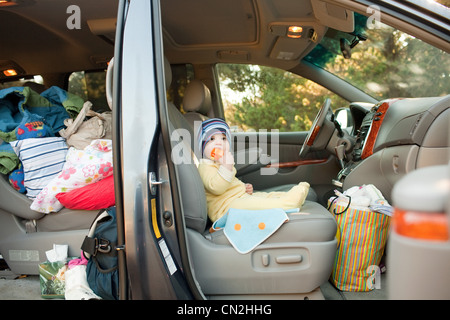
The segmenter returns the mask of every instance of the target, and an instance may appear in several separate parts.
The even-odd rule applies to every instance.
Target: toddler
[[[301,182],[286,192],[257,192],[253,193],[253,188],[251,184],[246,184],[235,177],[236,171],[234,164],[234,158],[231,152],[231,135],[229,127],[222,119],[214,118],[203,121],[198,131],[197,136],[199,147],[202,157],[199,162],[198,170],[205,188],[209,218],[214,222],[224,215],[230,208],[256,210],[272,208],[281,208],[286,210],[296,208],[300,208],[304,202],[309,190],[309,184],[305,182]]]

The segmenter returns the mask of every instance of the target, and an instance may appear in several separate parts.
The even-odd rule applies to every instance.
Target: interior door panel
[[[302,144],[307,136],[307,132],[281,132],[273,133],[239,132],[233,134],[233,146],[235,153],[235,159],[238,178],[247,183],[253,184],[255,190],[260,190],[270,188],[279,185],[296,184],[302,181],[309,182],[319,195],[319,199],[327,192],[333,188],[329,177],[336,177],[340,168],[335,158],[325,151],[313,151],[309,153],[306,159],[300,159],[299,154]]]

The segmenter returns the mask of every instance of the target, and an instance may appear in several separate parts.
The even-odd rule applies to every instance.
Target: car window
[[[173,103],[180,111],[184,113],[183,106],[183,99],[185,90],[187,85],[194,77],[194,67],[190,64],[179,64],[171,66],[172,74],[172,81],[170,86],[167,91],[167,99]]]
[[[377,20],[375,16],[366,17],[355,13],[355,31],[351,33],[342,32],[330,28],[321,41],[304,59],[340,77],[378,100],[396,97],[414,98],[418,97],[441,96],[448,94],[450,90],[450,59],[449,54],[401,31]],[[377,8],[373,8],[373,16]]]
[[[71,73],[68,80],[68,92],[78,95],[86,101],[90,101],[93,105],[92,110],[97,112],[101,112],[110,111],[106,98],[106,71],[102,71],[90,72],[80,71]]]
[[[333,110],[348,106],[348,102],[321,86],[311,81],[290,72],[275,68],[263,66],[239,64],[217,64],[217,72],[219,77],[221,97],[226,119],[233,131],[257,131],[261,129],[277,129],[282,132],[304,131],[309,130],[318,111],[326,98],[331,98]]]
[[[43,85],[43,80],[42,76],[38,75],[36,75],[36,76],[24,78],[17,80],[0,83],[0,89],[3,89],[18,86],[20,87],[30,83],[35,83],[41,85]]]

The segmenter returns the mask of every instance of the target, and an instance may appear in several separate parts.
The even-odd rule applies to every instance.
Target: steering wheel
[[[310,130],[300,150],[299,155],[303,159],[309,151],[320,132],[324,123],[326,116],[331,110],[330,104],[331,106],[331,101],[328,97],[321,107],[318,113],[315,118]]]

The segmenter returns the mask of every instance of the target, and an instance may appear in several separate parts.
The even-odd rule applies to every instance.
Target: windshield
[[[380,22],[355,13],[355,31],[351,34],[335,30],[330,28],[320,43],[304,59],[319,66],[340,77],[379,100],[395,97],[413,97],[442,96],[450,93],[450,63],[449,54],[405,33]]]

